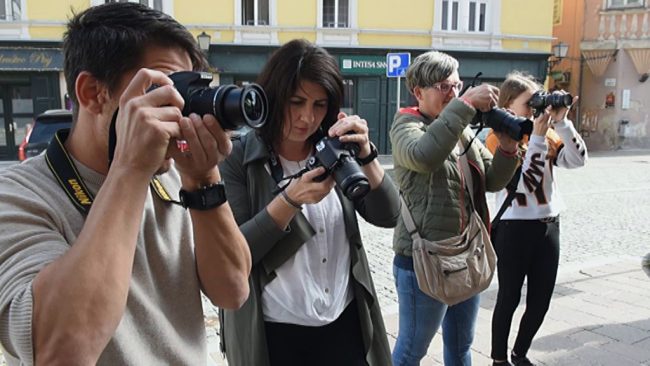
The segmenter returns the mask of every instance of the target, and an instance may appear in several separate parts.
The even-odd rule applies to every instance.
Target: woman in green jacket
[[[457,97],[463,85],[459,77],[457,60],[447,54],[431,51],[417,57],[407,70],[406,85],[418,101],[418,107],[404,108],[397,112],[390,133],[392,145],[396,178],[405,202],[413,217],[419,234],[427,240],[436,241],[459,235],[467,225],[471,210],[467,190],[457,165],[458,156],[462,151],[457,148],[459,140],[466,151],[472,173],[474,205],[485,224],[489,227],[489,218],[484,191],[498,191],[507,184],[515,169],[518,160],[516,141],[504,135],[500,135],[500,147],[494,156],[476,139],[470,144],[473,134],[468,125],[478,110],[489,111],[496,103],[499,89],[490,85],[483,85],[469,89],[461,98]],[[393,355],[394,366],[417,365],[424,356],[435,333],[442,323],[445,365],[471,365],[470,347],[472,342],[479,301],[478,295],[458,304],[449,307],[427,295],[419,289],[413,265],[412,240],[403,223],[400,219],[394,233],[394,272],[399,304],[399,331]]]
[[[223,312],[223,339],[229,366],[302,365],[390,365],[390,351],[376,295],[361,240],[356,216],[357,212],[369,222],[382,227],[394,227],[399,213],[399,200],[397,190],[376,159],[376,150],[369,140],[367,122],[357,116],[349,116],[339,111],[343,95],[342,78],[334,58],[323,49],[303,40],[295,40],[284,45],[267,62],[258,80],[267,93],[270,113],[266,124],[258,131],[250,132],[234,141],[232,154],[220,167],[226,186],[226,193],[236,219],[250,246],[253,263],[250,279],[251,296],[240,310]],[[309,165],[309,161],[327,164],[327,159],[321,154],[324,138],[358,145],[357,163],[350,159],[345,167],[366,175],[368,187],[359,182],[356,192],[345,179],[353,176],[343,168],[326,169]],[[364,188],[370,189],[364,197],[356,197]]]

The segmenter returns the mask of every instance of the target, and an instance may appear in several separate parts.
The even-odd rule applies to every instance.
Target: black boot
[[[512,366],[512,365],[508,360],[500,361],[494,361],[493,359],[493,363],[492,366]]]
[[[516,366],[536,366],[525,356],[518,356],[513,353],[511,355],[511,360],[513,365]]]

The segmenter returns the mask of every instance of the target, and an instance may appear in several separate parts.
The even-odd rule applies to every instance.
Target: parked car
[[[39,154],[47,148],[57,130],[61,129],[70,128],[72,123],[72,112],[68,110],[55,109],[57,110],[48,110],[34,118],[34,122],[19,147],[18,152],[18,158],[21,161]]]

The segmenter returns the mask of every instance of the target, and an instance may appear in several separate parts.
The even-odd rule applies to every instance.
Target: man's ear
[[[86,71],[82,71],[77,77],[75,84],[75,89],[80,108],[83,108],[94,114],[101,114],[103,110],[104,105],[109,102],[109,95],[107,87],[90,73]]]

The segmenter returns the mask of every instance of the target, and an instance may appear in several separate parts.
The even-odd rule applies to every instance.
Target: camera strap
[[[85,184],[63,144],[68,137],[70,129],[63,129],[56,132],[53,139],[47,148],[45,157],[48,167],[75,207],[83,216],[87,216],[94,198],[92,194]]]
[[[516,190],[521,176],[522,168],[521,164],[516,170],[511,180],[506,187],[508,194],[501,206],[498,212],[493,219],[491,223],[491,227],[496,227],[505,211],[509,208],[517,193]]]
[[[284,181],[284,176],[283,169],[279,160],[279,158],[272,148],[268,145],[267,147],[269,154],[269,161],[268,161],[270,169],[271,175],[275,182],[279,184],[283,179]]]
[[[284,176],[284,171],[279,159],[279,157],[271,147],[267,146],[268,151],[270,157],[268,162],[270,170],[271,175],[274,180],[277,184],[287,179],[287,183],[279,186],[273,190],[273,194],[277,194],[286,189],[290,183],[292,179],[298,178],[308,171],[310,170],[305,167],[295,174],[288,176]]]
[[[94,197],[86,185],[64,145],[70,131],[69,129],[64,129],[56,132],[52,141],[49,145],[46,151],[45,158],[48,166],[55,178],[75,207],[84,217],[87,216],[92,204]],[[150,186],[155,193],[162,201],[177,204],[181,202],[172,199],[168,192],[157,177],[153,177],[150,182]]]

